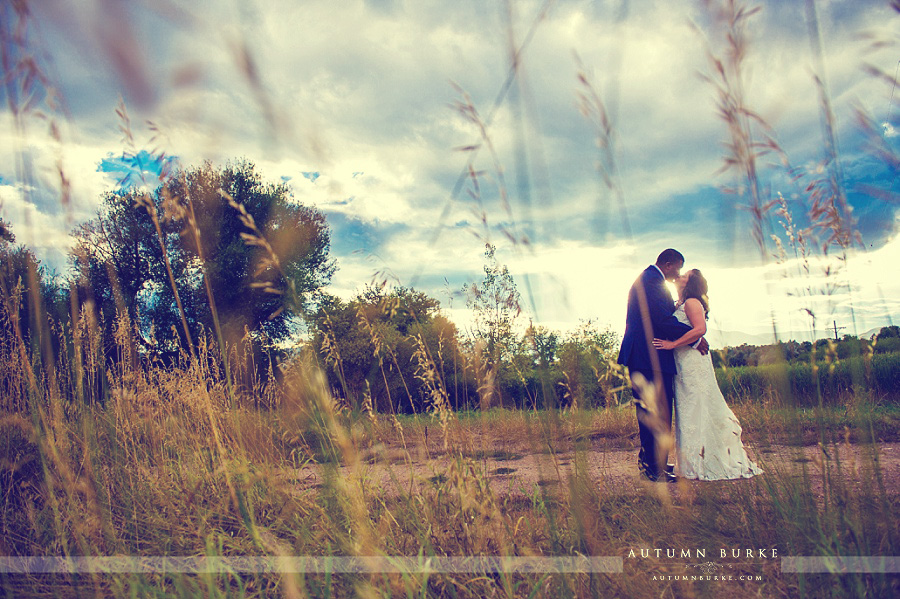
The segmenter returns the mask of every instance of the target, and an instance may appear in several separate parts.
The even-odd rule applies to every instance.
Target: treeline
[[[199,372],[222,384],[221,394],[228,400],[267,406],[281,400],[280,380],[296,364],[317,363],[335,397],[351,409],[387,413],[414,413],[499,407],[529,409],[575,406],[589,408],[617,405],[631,399],[621,369],[614,364],[619,342],[615,334],[588,321],[566,334],[525,322],[519,292],[507,268],[497,261],[494,247],[486,244],[483,279],[459,289],[473,320],[463,332],[442,313],[439,301],[416,289],[370,284],[348,301],[328,293],[327,286],[336,267],[330,252],[330,231],[323,214],[294,200],[287,185],[266,183],[250,162],[242,161],[217,169],[208,164],[168,175],[152,193],[137,187],[103,195],[95,217],[75,229],[68,273],[52,277],[28,248],[16,244],[14,232],[0,220],[0,390],[5,408],[23,409],[29,397],[50,393],[83,403],[103,402],[128,386],[129,373]],[[842,340],[739,347],[712,353],[721,389],[728,398],[777,397],[806,404],[864,389],[889,394],[898,388],[900,329],[893,325],[871,340],[845,336]]]
[[[484,279],[459,290],[474,318],[472,329],[462,332],[441,313],[439,301],[411,288],[369,285],[349,301],[330,295],[326,288],[337,265],[330,255],[330,230],[322,213],[295,201],[286,185],[266,183],[250,162],[242,161],[217,169],[208,164],[166,175],[154,191],[134,187],[104,194],[94,218],[76,228],[67,273],[53,277],[28,248],[17,244],[12,229],[0,220],[0,362],[7,366],[0,375],[5,407],[20,410],[34,394],[56,394],[85,403],[103,402],[127,386],[128,374],[195,370],[225,383],[222,391],[230,400],[263,404],[277,401],[280,378],[298,360],[318,362],[335,396],[349,407],[387,413],[503,407],[528,408],[612,405],[623,397],[618,370],[610,366],[619,344],[614,334],[587,321],[566,335],[524,322],[517,288],[506,267],[497,263],[493,246],[486,245]]]
[[[717,370],[717,377],[721,391],[731,401],[771,401],[777,405],[788,405],[796,407],[814,407],[820,404],[825,405],[846,405],[851,397],[867,396],[871,399],[886,397],[895,400],[900,390],[900,352],[876,355],[858,356],[822,364],[800,363],[741,367]]]
[[[597,407],[619,403],[623,392],[618,371],[610,363],[619,348],[616,335],[587,321],[565,335],[540,326],[520,326],[519,293],[506,267],[497,263],[493,246],[486,246],[484,280],[463,288],[469,309],[474,313],[473,329],[464,335],[440,311],[439,301],[413,289],[370,286],[349,301],[325,295],[311,322],[311,349],[321,361],[335,395],[348,399],[353,407],[387,413],[417,413],[445,408],[463,410],[497,407],[537,409],[568,406]]]
[[[884,327],[870,339],[846,335],[841,340],[819,339],[815,343],[793,341],[762,346],[743,345],[713,352],[713,360],[720,389],[729,401],[768,400],[781,404],[812,407],[820,403],[844,405],[850,397],[865,394],[869,396],[896,399],[900,386],[900,327],[893,325]]]
[[[438,302],[422,293],[404,288],[386,289],[371,286],[348,302],[327,296],[315,317],[312,347],[321,360],[335,395],[348,399],[355,409],[369,406],[381,413],[421,413],[444,405],[456,411],[495,407],[538,409],[550,407],[600,407],[618,403],[622,395],[616,372],[608,363],[619,347],[615,335],[587,322],[565,336],[533,325],[520,334],[510,333],[501,351],[492,349],[486,338],[462,336],[454,323],[439,313]]]
[[[751,366],[749,367],[772,365],[786,362],[792,364],[803,364],[817,361],[842,360],[866,355],[870,353],[885,354],[900,352],[900,327],[893,325],[881,328],[874,338],[868,339],[845,334],[840,340],[820,339],[815,342],[804,342],[790,341],[760,346],[744,344],[734,347],[730,347],[713,353],[713,360],[715,368],[728,367],[732,368]]]

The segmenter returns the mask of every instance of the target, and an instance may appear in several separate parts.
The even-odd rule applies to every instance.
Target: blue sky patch
[[[331,240],[332,254],[339,258],[356,252],[377,253],[385,242],[408,229],[407,224],[386,224],[366,222],[341,212],[326,212],[326,217],[331,230]]]
[[[97,171],[105,173],[116,179],[119,186],[125,188],[146,185],[155,188],[163,178],[179,166],[177,156],[155,155],[143,150],[136,154],[124,153],[120,155],[109,154],[98,163]]]

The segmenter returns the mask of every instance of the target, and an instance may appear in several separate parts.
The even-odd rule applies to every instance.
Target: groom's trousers
[[[641,447],[638,457],[639,468],[648,478],[655,479],[665,473],[669,448],[673,446],[672,431],[672,412],[674,401],[674,374],[655,371],[631,370],[632,390],[635,401]],[[643,380],[634,378],[636,374],[640,374]]]

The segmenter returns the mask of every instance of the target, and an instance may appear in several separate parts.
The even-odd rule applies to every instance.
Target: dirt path
[[[783,446],[749,449],[751,455],[770,475],[777,472],[779,476],[802,477],[804,469],[813,489],[822,492],[823,464],[829,464],[831,473],[840,464],[840,475],[855,487],[871,479],[872,463],[872,448],[864,445],[839,445],[824,452],[817,446],[796,447]],[[487,475],[495,495],[532,496],[536,487],[565,488],[574,473],[576,453],[522,453],[500,451],[473,458],[474,463]],[[444,480],[453,460],[448,456],[409,461],[406,453],[393,450],[375,454],[360,467],[361,475],[375,488],[384,489],[388,495],[417,493]],[[578,454],[577,459],[583,462],[589,477],[600,488],[610,493],[621,494],[659,486],[647,482],[637,475],[636,456],[638,450],[598,449]],[[900,443],[883,443],[878,446],[877,460],[882,478],[890,493],[900,492]],[[299,493],[314,492],[324,483],[324,472],[322,466],[310,465],[292,472]],[[699,485],[749,485],[749,480],[708,482],[686,481],[682,484],[670,486],[684,490]],[[352,470],[345,466],[339,469],[342,476],[349,476]]]

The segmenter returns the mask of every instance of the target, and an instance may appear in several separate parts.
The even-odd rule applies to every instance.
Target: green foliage
[[[473,340],[484,344],[482,352],[490,368],[497,367],[515,351],[516,341],[515,326],[518,318],[521,313],[520,296],[515,283],[506,266],[498,263],[495,255],[496,249],[492,244],[486,244],[484,254],[486,261],[484,268],[485,277],[480,284],[466,284],[463,289],[467,299],[467,305],[473,312],[474,319],[473,332]]]
[[[196,340],[202,333],[219,329],[225,342],[233,345],[248,332],[255,338],[284,339],[292,330],[292,319],[304,309],[310,296],[329,281],[335,267],[329,258],[330,236],[324,216],[316,210],[296,203],[285,185],[264,182],[252,163],[242,161],[217,170],[208,164],[176,174],[149,195],[138,189],[106,194],[94,219],[76,229],[73,263],[77,271],[80,299],[94,302],[106,322],[111,322],[117,310],[128,314],[137,327],[143,347],[171,355],[189,346],[184,329]],[[255,235],[242,217],[252,219],[262,236]],[[232,197],[235,207],[223,199]]]
[[[517,331],[521,311],[519,294],[514,280],[507,267],[497,262],[494,245],[486,244],[484,278],[480,284],[471,284],[464,287],[468,306],[473,312],[475,323],[465,347],[480,376],[479,390],[484,398],[486,388],[490,389],[491,405],[538,409],[564,406],[595,407],[617,403],[618,398],[613,390],[616,385],[609,364],[619,344],[615,334],[608,330],[601,331],[590,321],[582,322],[578,328],[564,336],[539,325],[530,324],[523,334]]]
[[[896,353],[900,352],[900,338],[892,337],[882,338],[879,336],[876,344],[873,349],[876,354]]]
[[[725,396],[732,400],[772,398],[787,405],[802,406],[817,406],[819,389],[826,404],[840,403],[851,393],[858,389],[864,389],[895,398],[900,387],[900,354],[881,354],[870,357],[855,357],[834,362],[825,362],[814,364],[786,364],[720,369],[716,371],[720,388]]]
[[[449,406],[457,410],[485,407],[485,395],[510,408],[601,407],[619,403],[619,381],[610,366],[619,343],[615,333],[600,329],[591,321],[584,322],[575,330],[564,335],[541,326],[531,326],[523,333],[515,332],[511,304],[496,301],[497,297],[515,298],[515,284],[505,268],[493,265],[477,301],[493,295],[493,312],[482,302],[482,330],[487,339],[474,335],[462,342],[455,326],[441,314],[439,301],[413,289],[368,286],[349,302],[323,293],[316,313],[310,320],[311,346],[326,371],[331,388],[355,409],[363,407],[367,397],[376,411],[386,413],[427,411],[431,405],[430,388],[424,379],[427,367],[423,360],[432,362],[437,386],[446,393]]]
[[[814,358],[821,361],[827,355],[841,359],[864,355],[872,351],[876,353],[888,353],[900,351],[900,337],[895,335],[897,326],[883,327],[874,339],[862,339],[848,334],[838,341],[827,339],[819,339],[815,343],[791,341],[759,346],[744,344],[719,351],[713,358],[715,367],[725,366],[730,367],[758,366],[786,362],[794,364],[808,363]]]
[[[5,243],[15,243],[15,236],[12,231],[8,223],[7,223],[0,217],[0,244]]]
[[[615,358],[619,343],[617,336],[608,329],[601,331],[590,321],[585,321],[574,331],[570,333],[560,345],[558,355],[560,371],[564,378],[559,384],[567,391],[566,403],[574,403],[581,407],[603,407],[617,403],[612,390],[615,378],[611,378],[610,364]]]
[[[14,246],[15,236],[8,224],[0,220],[0,322],[0,339],[11,352],[17,343],[16,337],[20,335],[25,345],[34,351],[34,355],[40,355],[48,350],[58,349],[58,339],[50,333],[50,322],[64,322],[67,317],[67,293],[59,284],[55,277],[51,276],[32,251],[24,246]],[[52,355],[44,353],[43,360],[52,359]]]
[[[900,338],[900,326],[894,325],[890,325],[892,326],[882,327],[877,335],[879,341],[891,338]]]
[[[386,291],[384,287],[368,286],[349,302],[323,293],[317,311],[310,320],[313,348],[325,367],[332,389],[351,403],[354,408],[361,408],[365,397],[370,397],[373,408],[382,413],[408,412],[421,413],[428,409],[428,395],[425,384],[419,377],[422,366],[420,358],[415,357],[417,348],[422,346],[439,371],[440,382],[449,394],[451,405],[458,408],[466,405],[476,397],[472,381],[465,378],[455,325],[439,313],[439,302],[421,292],[402,287]]]
[[[764,346],[743,345],[713,353],[713,360],[720,386],[725,396],[735,400],[746,398],[775,398],[788,405],[805,406],[817,405],[820,392],[825,403],[840,403],[851,393],[858,389],[866,389],[896,399],[900,383],[900,337],[895,336],[900,327],[884,327],[871,339],[863,339],[847,334],[841,340],[819,339],[815,343],[794,341]]]

